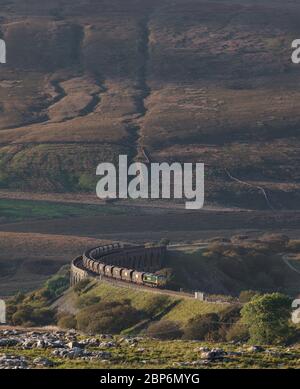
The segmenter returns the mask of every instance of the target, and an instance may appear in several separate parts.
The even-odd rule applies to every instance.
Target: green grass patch
[[[133,307],[137,309],[145,312],[152,317],[160,315],[162,319],[177,321],[185,324],[188,320],[196,315],[222,311],[227,306],[223,304],[214,304],[195,300],[176,297],[139,290],[115,286],[105,282],[102,282],[88,293],[85,296],[96,296],[105,301],[121,301],[126,299],[130,300]]]
[[[103,205],[75,204],[63,203],[58,203],[43,201],[18,200],[0,199],[0,218],[4,218],[7,222],[15,222],[33,219],[39,220],[46,219],[55,219],[69,217],[86,217],[98,215],[121,214],[126,214],[126,209],[107,205],[103,206]]]
[[[224,304],[217,304],[194,300],[186,299],[181,299],[177,305],[166,315],[165,314],[164,319],[174,321],[178,321],[182,323],[186,323],[190,319],[198,315],[202,315],[210,313],[217,313],[224,310]]]

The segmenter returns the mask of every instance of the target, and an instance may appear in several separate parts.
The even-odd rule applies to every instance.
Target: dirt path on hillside
[[[287,232],[292,236],[299,236],[300,226],[300,212],[282,212],[274,213],[270,211],[237,212],[233,212],[229,214],[225,212],[192,212],[187,211],[183,212],[167,212],[160,214],[152,214],[136,215],[132,214],[120,215],[106,215],[87,217],[82,217],[47,220],[34,220],[0,225],[0,231],[15,232],[30,232],[48,234],[82,236],[114,239],[121,236],[130,236],[130,238],[144,234],[148,235],[148,241],[151,240],[151,235],[159,235],[160,237],[168,237],[170,233],[182,238],[181,241],[188,238],[193,233],[197,233],[199,237],[192,240],[204,239],[202,235],[208,232],[211,237],[215,237],[217,233],[229,235],[239,231],[272,232]]]
[[[0,199],[15,200],[42,201],[58,203],[90,204],[91,205],[106,205],[107,201],[97,198],[96,194],[86,193],[40,193],[24,192],[5,190],[0,190]],[[122,206],[131,207],[145,208],[148,210],[149,208],[158,209],[173,210],[177,212],[185,212],[184,205],[173,201],[167,201],[157,200],[153,201],[141,200],[118,200],[108,205]],[[246,209],[230,207],[224,207],[212,205],[205,205],[204,210],[209,211],[235,212],[242,211],[247,211]]]
[[[300,275],[300,270],[296,269],[290,262],[293,258],[290,254],[286,254],[282,256],[282,259],[285,264],[293,271]]]

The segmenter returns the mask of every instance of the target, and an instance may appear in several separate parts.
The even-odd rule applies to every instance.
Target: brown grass
[[[0,232],[0,296],[10,295],[15,293],[20,290],[23,291],[32,290],[40,286],[46,279],[57,271],[62,266],[66,264],[70,264],[71,260],[80,254],[87,248],[97,246],[107,241],[89,238],[71,236],[55,235],[49,235],[33,233],[18,233]]]
[[[290,63],[291,41],[300,34],[299,23],[300,7],[296,4],[283,5],[278,2],[266,1],[262,4],[234,4],[193,0],[142,0],[127,0],[126,5],[121,0],[94,2],[91,7],[86,0],[75,2],[65,1],[63,5],[57,1],[53,1],[53,7],[40,5],[36,0],[32,0],[26,8],[19,1],[3,8],[6,19],[1,29],[10,49],[9,64],[4,67],[0,82],[0,143],[26,145],[45,143],[113,144],[111,154],[116,158],[120,145],[131,145],[131,156],[138,154],[138,146],[146,146],[155,158],[197,161],[226,166],[242,179],[263,183],[268,188],[275,188],[275,206],[279,208],[296,207],[300,194],[295,187],[299,178],[296,167],[299,163],[297,150],[300,119],[299,75],[295,66]],[[258,207],[266,206],[245,187],[237,187],[213,172],[209,178],[209,201],[221,201],[219,187],[227,187],[223,201],[228,205]],[[49,157],[48,149],[43,149],[31,165],[34,171],[40,167],[48,170],[47,158],[56,159],[55,153]],[[0,160],[0,186],[11,187],[11,182],[3,179],[3,175],[11,174],[11,163]],[[17,188],[33,188],[38,179],[31,180],[21,171]],[[54,180],[59,185],[51,185],[52,190],[59,190],[64,186],[57,177],[61,166],[59,162],[55,168]],[[49,181],[42,177],[38,182],[39,187],[49,191]],[[287,197],[282,190],[282,184],[291,184]],[[84,173],[91,175],[90,165],[82,163]],[[78,148],[74,147],[72,161],[76,164]],[[30,155],[36,152],[34,148],[26,152]]]

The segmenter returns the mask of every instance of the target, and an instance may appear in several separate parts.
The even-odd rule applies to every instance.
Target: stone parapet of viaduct
[[[70,286],[74,286],[75,285],[79,282],[89,277],[89,272],[85,269],[82,266],[82,256],[81,256],[74,259],[71,264],[70,277]]]
[[[115,247],[111,249],[111,252],[108,251],[104,252],[99,251],[99,248],[93,249],[84,254],[89,258],[98,261],[100,261],[108,265],[116,266],[141,271],[150,272],[154,272],[159,270],[163,267],[166,251],[166,247],[164,246],[153,247],[137,246],[125,246],[121,247]]]
[[[78,282],[93,274],[84,266],[84,262],[88,262],[88,260],[97,261],[101,262],[107,265],[116,266],[143,272],[155,272],[163,268],[167,250],[165,246],[135,246],[123,245],[119,243],[113,243],[115,244],[104,245],[88,250],[81,256],[72,261],[71,270],[71,286],[75,285]]]

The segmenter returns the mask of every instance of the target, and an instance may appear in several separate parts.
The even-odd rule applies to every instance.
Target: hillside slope
[[[221,303],[211,303],[185,298],[170,296],[163,294],[157,294],[155,290],[147,289],[136,289],[119,285],[105,281],[99,282],[92,280],[85,290],[79,296],[72,288],[56,302],[53,307],[58,308],[58,311],[64,313],[68,312],[73,314],[90,304],[92,299],[98,298],[106,303],[122,302],[126,300],[130,300],[132,306],[140,311],[145,312],[154,320],[173,320],[185,324],[192,318],[197,315],[202,315],[214,312],[219,312],[225,309],[228,305]],[[148,324],[149,320],[145,322],[144,317],[141,323],[141,330]]]
[[[204,250],[193,249],[185,251],[172,251],[169,255],[167,266],[173,269],[173,276],[172,283],[175,288],[182,287],[188,290],[200,290],[207,293],[214,294],[237,295],[244,290],[256,290],[263,293],[279,291],[295,296],[298,295],[300,275],[283,259],[291,257],[291,261],[297,270],[299,260],[294,260],[294,256],[289,249],[286,249],[286,255],[276,250],[271,250],[262,241],[257,241],[238,244],[238,245],[214,243],[210,245]],[[299,249],[297,249],[297,255],[299,255]]]
[[[72,236],[54,235],[27,233],[18,233],[0,232],[0,297],[6,297],[12,295],[18,292],[26,292],[40,287],[48,278],[54,274],[64,265],[69,265],[72,258],[89,247],[96,246],[106,242],[104,240]]]
[[[290,62],[291,41],[299,36],[300,6],[295,3],[266,0],[262,3],[246,1],[164,0],[109,0],[52,1],[42,4],[36,0],[29,0],[26,5],[20,0],[5,2],[1,8],[0,35],[5,39],[8,49],[8,64],[1,66],[0,87],[0,186],[6,188],[52,191],[78,191],[93,190],[95,186],[95,169],[99,162],[115,162],[119,154],[128,154],[131,160],[141,157],[141,147],[146,147],[152,159],[158,161],[205,162],[207,166],[206,201],[255,208],[299,208],[299,96],[299,68]],[[262,189],[266,190],[268,202]]]

